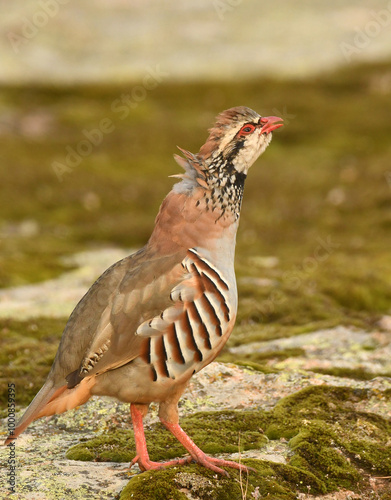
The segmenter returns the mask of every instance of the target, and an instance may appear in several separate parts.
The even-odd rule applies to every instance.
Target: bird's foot
[[[202,453],[202,455],[197,453],[197,458],[194,457],[194,460],[199,464],[213,471],[226,476],[229,477],[229,473],[220,467],[228,467],[232,468],[248,473],[255,470],[242,464],[235,462],[222,459],[214,458]]]
[[[195,444],[177,423],[172,423],[160,418],[163,424],[179,441],[188,451],[195,462],[213,471],[226,476],[230,475],[223,469],[220,467],[231,467],[243,472],[255,471],[255,470],[238,463],[208,456],[197,446]]]
[[[131,462],[129,468],[130,468],[137,463],[141,471],[157,470],[161,470],[169,467],[185,465],[193,461],[217,473],[224,475],[228,477],[230,475],[220,467],[230,467],[247,473],[255,470],[251,468],[239,463],[222,459],[211,457],[205,454],[194,457],[189,456],[184,458],[171,460],[172,461],[158,462],[152,461],[148,458],[137,455]]]
[[[175,459],[170,461],[162,462],[155,462],[150,460],[149,457],[145,457],[138,455],[131,461],[129,468],[131,468],[136,462],[139,466],[141,471],[156,470],[160,470],[168,467],[185,465],[189,463],[193,460],[191,456],[179,459]]]

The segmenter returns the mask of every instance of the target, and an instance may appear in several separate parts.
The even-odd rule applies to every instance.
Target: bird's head
[[[197,156],[211,169],[224,169],[225,166],[230,170],[234,169],[238,173],[246,175],[248,170],[255,161],[265,150],[271,141],[272,135],[272,131],[282,126],[282,119],[274,116],[263,117],[251,109],[243,106],[239,106],[224,111],[217,116],[215,125],[209,131],[209,136],[207,140],[200,150]]]
[[[214,126],[209,131],[209,137],[196,155],[180,148],[185,158],[175,155],[176,162],[185,169],[185,174],[173,175],[182,181],[173,187],[175,192],[192,194],[194,189],[203,188],[206,208],[216,212],[218,221],[225,213],[228,220],[232,214],[236,221],[239,217],[244,185],[248,170],[255,161],[264,151],[271,141],[272,131],[282,126],[282,119],[274,116],[262,117],[254,111],[244,106],[230,108],[218,115]]]

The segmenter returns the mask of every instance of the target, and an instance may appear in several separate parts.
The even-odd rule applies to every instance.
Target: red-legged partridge
[[[93,395],[108,395],[130,404],[137,453],[132,464],[137,462],[142,470],[156,469],[195,461],[217,472],[227,474],[221,467],[227,466],[245,470],[245,466],[205,455],[185,433],[178,424],[178,401],[191,377],[215,359],[227,341],[235,323],[238,302],[234,266],[235,242],[245,181],[249,167],[265,150],[272,138],[272,131],[282,126],[281,119],[273,116],[263,117],[247,107],[234,107],[219,114],[206,142],[196,156],[182,149],[183,157],[176,156],[176,160],[185,171],[161,205],[151,237],[143,249],[111,266],[92,286],[75,308],[67,323],[51,370],[45,383],[20,420],[14,434],[8,437],[7,442],[14,440],[34,419],[64,412],[86,402]],[[159,402],[159,419],[190,453],[189,457],[162,463],[151,462],[148,455],[143,426],[143,419],[151,402]]]

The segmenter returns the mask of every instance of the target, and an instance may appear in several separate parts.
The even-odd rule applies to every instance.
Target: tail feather
[[[7,445],[18,437],[27,427],[33,421],[44,416],[50,416],[56,414],[62,413],[86,402],[91,397],[91,389],[95,382],[95,376],[88,379],[83,379],[81,383],[72,389],[68,389],[66,385],[59,387],[53,387],[50,383],[46,382],[42,388],[38,393],[18,423],[13,433],[8,436],[4,444]]]
[[[44,405],[53,398],[55,394],[59,389],[53,387],[52,383],[47,381],[40,390],[35,397],[19,421],[17,425],[12,434],[9,435],[4,443],[6,445],[7,445],[18,437],[27,427],[32,421],[36,419],[38,414]]]
[[[60,387],[57,394],[55,394],[41,410],[35,418],[40,418],[44,416],[51,416],[51,415],[63,413],[85,403],[91,396],[91,392],[90,390],[95,383],[95,376],[87,379],[83,379],[78,385],[70,389],[66,386]]]

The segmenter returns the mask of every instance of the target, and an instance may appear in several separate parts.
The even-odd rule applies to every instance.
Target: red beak
[[[263,125],[260,132],[261,134],[265,133],[269,133],[278,128],[284,125],[282,124],[284,123],[276,123],[283,121],[283,119],[275,116],[271,116],[267,117],[262,117],[260,120],[260,124],[262,124]]]

